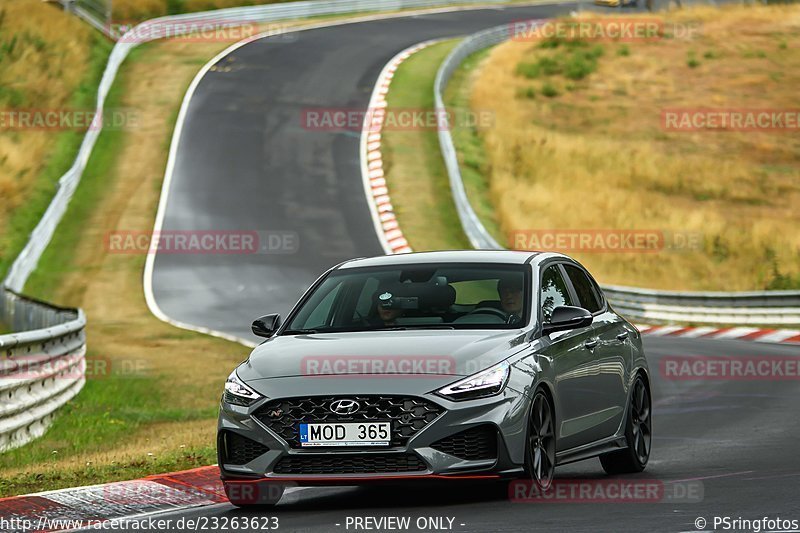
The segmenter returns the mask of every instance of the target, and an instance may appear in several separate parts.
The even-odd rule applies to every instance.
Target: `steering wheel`
[[[489,307],[480,307],[482,308],[477,308],[470,312],[469,315],[478,314],[489,314],[494,315],[502,319],[504,324],[508,318],[508,315],[504,312],[495,308]]]

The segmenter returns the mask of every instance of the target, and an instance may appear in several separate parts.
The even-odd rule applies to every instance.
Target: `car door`
[[[584,442],[592,442],[612,436],[617,432],[624,416],[626,400],[626,378],[631,358],[630,345],[627,341],[628,333],[624,322],[617,314],[610,311],[599,289],[585,270],[576,264],[564,263],[562,266],[577,304],[593,313],[592,335],[583,346],[589,356],[584,368],[592,375],[587,384],[592,388],[583,392],[585,399],[591,402],[591,413],[585,421]]]
[[[557,452],[576,447],[586,442],[591,429],[593,408],[592,397],[595,386],[590,370],[594,362],[594,354],[584,346],[594,337],[591,326],[572,330],[552,333],[544,337],[543,341],[551,343],[543,348],[543,354],[551,358],[554,371],[555,405],[557,425]],[[560,263],[550,263],[542,268],[540,279],[539,311],[540,323],[549,322],[552,311],[556,307],[564,305],[578,305]]]

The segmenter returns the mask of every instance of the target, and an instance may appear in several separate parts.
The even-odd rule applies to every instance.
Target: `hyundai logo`
[[[357,401],[349,399],[340,399],[332,402],[329,408],[331,412],[336,414],[343,415],[349,415],[355,413],[360,409],[360,405]]]

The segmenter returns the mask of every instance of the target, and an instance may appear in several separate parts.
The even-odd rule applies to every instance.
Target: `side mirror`
[[[574,306],[559,306],[554,309],[551,316],[550,322],[544,324],[542,330],[542,335],[547,335],[554,332],[569,330],[585,327],[591,325],[593,321],[592,314],[587,310],[583,308]]]
[[[281,324],[281,320],[280,315],[276,313],[263,316],[255,320],[252,324],[252,332],[257,336],[269,338],[277,331]]]

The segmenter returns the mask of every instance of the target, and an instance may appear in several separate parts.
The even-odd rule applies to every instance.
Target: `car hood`
[[[523,347],[525,335],[521,329],[510,330],[424,330],[332,333],[289,335],[272,338],[254,349],[249,358],[237,371],[240,378],[247,382],[264,379],[298,376],[383,375],[417,375],[467,376],[489,367],[511,356]]]

